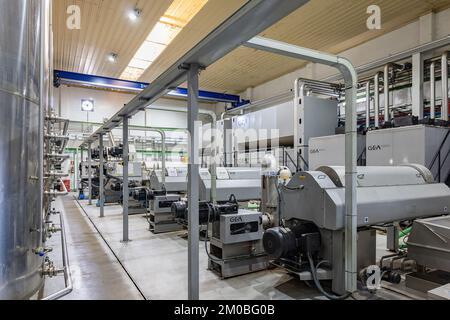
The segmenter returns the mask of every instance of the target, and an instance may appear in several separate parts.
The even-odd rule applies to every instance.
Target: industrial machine
[[[345,165],[345,134],[337,134],[337,135],[314,137],[309,140],[309,166],[310,170],[314,170],[322,166],[341,166]],[[361,133],[357,137],[357,144],[358,166],[366,166],[366,135]]]
[[[318,288],[329,298],[346,298],[344,283],[345,275],[344,256],[345,194],[344,190],[345,180],[345,171],[343,167],[324,166],[314,171],[296,173],[288,184],[280,188],[280,218],[279,225],[264,232],[263,242],[265,251],[277,265],[286,269],[291,273],[298,275],[301,280],[313,280]],[[376,264],[376,234],[372,227],[447,214],[450,207],[450,189],[444,184],[435,183],[431,172],[425,167],[418,165],[407,165],[398,167],[358,167],[357,185],[358,239],[357,265],[359,271]],[[331,287],[333,294],[325,292],[319,282],[323,280],[331,280]],[[414,224],[421,224],[419,220]]]
[[[216,195],[216,201],[227,201],[232,193],[239,202],[253,200],[259,200],[261,197],[261,168],[256,168],[231,167],[227,168],[217,168]],[[210,174],[200,174],[200,200],[210,201],[211,189],[211,178]]]
[[[144,182],[150,189],[155,190],[160,190],[164,189],[168,192],[181,193],[185,193],[187,190],[187,166],[182,167],[166,167],[165,172],[165,181],[163,184],[162,177],[162,169],[152,170],[149,177]]]
[[[146,215],[149,225],[149,230],[155,234],[178,231],[183,229],[183,226],[176,222],[172,214],[171,208],[173,203],[181,200],[181,195],[177,194],[168,194],[166,190],[152,190],[147,187],[143,187],[134,191],[133,198],[140,203],[146,210]]]
[[[232,193],[239,201],[259,200],[261,196],[261,172],[260,168],[252,168],[236,167],[222,168],[217,168],[216,193],[217,201],[227,201]],[[151,190],[165,190],[170,193],[177,193],[182,194],[187,192],[187,167],[166,167],[165,183],[162,182],[161,170],[153,170],[150,176],[150,180],[144,183],[149,186]],[[207,168],[200,168],[200,200],[210,201],[211,189],[211,174]]]
[[[206,225],[205,248],[209,259],[208,266],[210,270],[215,272],[223,279],[261,270],[266,269],[268,265],[268,260],[262,246],[263,222],[262,213],[243,209],[239,209],[239,205],[235,197],[231,195],[228,201],[220,201],[216,204],[204,201],[200,202],[199,209],[199,219],[200,225]],[[182,224],[187,224],[188,216],[188,205],[186,201],[179,201],[172,204],[172,213],[174,218]],[[209,233],[210,235],[210,240],[209,251],[207,245]],[[212,230],[209,230],[210,225]]]
[[[415,163],[420,164],[426,167],[431,171],[436,182],[447,182],[450,172],[450,162],[448,158],[450,150],[450,131],[448,127],[440,127],[420,124],[418,125],[406,126],[369,131],[367,134],[367,165],[372,166],[385,166],[400,165],[410,163]]]

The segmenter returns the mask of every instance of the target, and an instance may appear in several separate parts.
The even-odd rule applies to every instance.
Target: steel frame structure
[[[198,81],[199,71],[206,68],[243,44],[248,45],[248,41],[308,2],[310,0],[249,0],[246,4],[195,46],[187,53],[157,78],[153,83],[134,98],[86,140],[82,144],[87,147],[98,140],[102,141],[104,135],[119,126],[125,119],[129,119],[139,112],[143,111],[159,99],[187,80],[188,84],[188,127],[190,135],[190,160],[188,177],[189,193],[189,222],[188,271],[188,297],[192,300],[199,300],[199,245],[198,218],[199,165],[194,161],[198,156],[196,147],[198,143],[198,132],[194,124],[198,119],[198,102],[199,98]],[[124,227],[128,222],[128,217],[124,211]],[[354,144],[349,142],[353,146],[349,149],[356,150],[356,138]],[[103,201],[100,201],[100,211],[103,212]],[[124,156],[124,166],[129,161]],[[128,238],[124,229],[124,240]],[[128,184],[124,176],[124,186]],[[352,185],[351,181],[348,181],[348,186]],[[348,136],[351,140],[351,131]],[[356,152],[354,159],[356,164]],[[102,149],[100,153],[102,159]],[[126,146],[124,142],[124,150]]]

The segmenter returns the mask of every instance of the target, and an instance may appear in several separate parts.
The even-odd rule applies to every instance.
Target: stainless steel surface
[[[446,185],[427,182],[420,171],[413,167],[358,167],[358,215],[357,223],[358,227],[368,226],[446,214],[450,206],[450,190]],[[288,220],[292,218],[314,222],[318,227],[330,230],[342,230],[345,226],[345,200],[343,183],[345,172],[343,168],[338,172],[334,169],[326,170],[322,167],[320,171],[302,172],[295,175],[287,186],[296,191],[282,190],[284,200],[281,204],[281,210],[284,219]]]
[[[357,170],[357,128],[356,97],[358,81],[358,77],[355,69],[349,60],[344,58],[317,51],[288,44],[260,37],[256,37],[248,41],[245,45],[253,48],[308,61],[322,64],[336,68],[341,72],[345,81],[346,92],[345,119],[345,131],[346,135],[345,152],[346,185],[345,190],[345,240],[346,248],[345,252],[346,276],[346,289],[349,293],[356,291],[357,287],[357,221],[356,180]],[[299,118],[294,116],[295,127]],[[297,80],[294,84],[298,85]],[[295,141],[295,146],[298,142],[299,141]],[[298,98],[298,94],[296,94],[296,99]]]
[[[41,190],[43,175],[41,168],[42,142],[42,128],[43,110],[39,100],[45,98],[41,96],[41,64],[43,58],[40,53],[42,38],[40,34],[44,23],[40,24],[40,17],[45,15],[45,3],[40,1],[25,0],[21,1],[0,1],[0,115],[2,122],[0,129],[0,202],[2,206],[0,217],[0,299],[27,299],[41,287],[43,279],[40,273],[43,259],[34,253],[42,244],[43,213],[42,208]]]
[[[322,166],[345,166],[345,135],[340,134],[338,135],[326,136],[311,138],[309,141],[309,148],[310,152],[309,157],[309,166],[310,170],[315,170]],[[366,135],[358,134],[357,137],[357,149],[358,159],[364,159],[364,154],[366,150]]]
[[[68,254],[68,250],[66,238],[66,232],[63,214],[61,211],[59,215],[60,217],[61,250],[62,252],[62,263],[64,275],[65,288],[44,298],[43,300],[57,300],[71,293],[73,289],[73,285],[70,267]]]
[[[450,150],[450,139],[444,140],[449,129],[444,127],[439,127],[420,125],[410,126],[369,131],[366,136],[367,152],[366,150],[367,166],[396,166],[414,163],[427,167],[433,175],[436,181],[445,181],[450,172],[450,162],[444,160],[447,151]],[[442,144],[442,155],[441,164],[438,160],[432,165],[434,157],[437,153]],[[441,167],[439,180],[439,164]]]
[[[217,180],[217,186],[216,201],[227,201],[231,195],[235,195],[235,196],[238,201],[259,200],[261,197],[261,182],[260,178],[258,179],[224,180]],[[199,198],[200,200],[211,201],[210,195],[211,185],[211,180],[202,178],[200,181],[200,187]]]
[[[127,104],[115,115],[110,119],[89,138],[85,142],[86,144],[97,140],[99,134],[108,132],[120,125],[123,116],[133,116],[147,107],[163,96],[168,90],[177,86],[186,81],[187,77],[187,71],[183,66],[194,64],[194,63],[206,68],[238,47],[244,42],[268,28],[297,9],[306,4],[309,0],[250,0],[227,20],[206,37],[155,80],[152,85],[142,92]]]
[[[407,240],[408,250],[408,256],[416,261],[419,265],[434,269],[450,272],[450,216],[446,216],[444,217],[440,217],[415,221],[413,227],[412,231]]]
[[[200,66],[196,64],[189,65],[188,78],[188,129],[190,140],[189,146],[188,181],[188,200],[189,206],[188,229],[188,300],[199,300],[199,201],[199,150],[198,111],[199,77]]]

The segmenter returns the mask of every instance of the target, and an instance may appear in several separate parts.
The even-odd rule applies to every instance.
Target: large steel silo
[[[43,258],[38,254],[42,247],[43,230],[42,197],[42,169],[43,121],[42,84],[41,47],[41,7],[45,1],[37,0],[0,0],[0,173],[0,299],[27,299],[36,293],[43,283],[41,272]]]

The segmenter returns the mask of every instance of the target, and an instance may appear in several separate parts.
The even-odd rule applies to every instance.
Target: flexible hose
[[[315,285],[320,292],[326,297],[331,300],[344,300],[349,298],[353,295],[350,293],[341,296],[339,296],[326,292],[321,285],[320,282],[317,277],[317,271],[314,262],[310,253],[308,251],[308,259],[310,264],[311,272],[313,279]],[[319,265],[322,264],[321,262]]]

